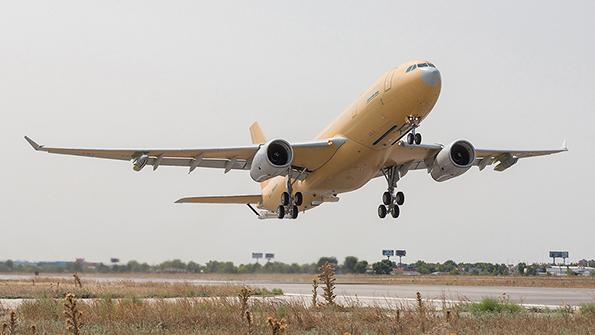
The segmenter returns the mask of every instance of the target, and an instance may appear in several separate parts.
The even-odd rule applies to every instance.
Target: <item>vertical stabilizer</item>
[[[258,122],[254,122],[249,128],[252,142],[254,144],[264,144],[267,140]],[[260,183],[261,188],[263,188],[267,185],[268,181],[269,180],[267,180]]]
[[[264,144],[266,141],[266,137],[263,132],[258,122],[254,122],[250,127],[249,130],[250,128],[251,139],[253,144]]]

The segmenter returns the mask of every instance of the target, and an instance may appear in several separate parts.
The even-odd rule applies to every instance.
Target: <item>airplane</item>
[[[376,177],[385,177],[388,187],[382,195],[377,211],[379,218],[398,217],[405,200],[404,192],[397,190],[397,182],[411,170],[426,170],[435,181],[441,182],[460,176],[475,165],[481,170],[495,163],[494,171],[503,171],[516,164],[518,159],[560,153],[568,150],[565,141],[560,149],[544,150],[520,150],[478,149],[465,139],[457,140],[447,145],[437,144],[422,144],[422,135],[417,129],[435,106],[441,90],[441,74],[434,64],[428,61],[419,60],[405,63],[385,73],[349,107],[319,134],[314,140],[300,143],[291,143],[283,139],[267,139],[258,123],[251,124],[250,130],[252,145],[221,148],[183,149],[87,149],[46,147],[38,144],[25,135],[26,140],[35,150],[58,154],[131,161],[134,171],[140,171],[149,164],[155,170],[161,166],[187,167],[190,174],[197,168],[218,168],[227,173],[232,170],[249,170],[253,181],[260,183],[262,194],[244,195],[187,197],[179,199],[175,203],[246,204],[259,219],[282,218],[296,219],[299,212],[304,212],[325,203],[339,201],[338,194],[357,190]]]

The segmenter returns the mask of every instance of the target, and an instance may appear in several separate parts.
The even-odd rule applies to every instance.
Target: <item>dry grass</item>
[[[595,288],[595,276],[572,276],[568,277],[528,276],[483,276],[461,275],[435,275],[413,276],[393,275],[337,274],[336,279],[336,284],[380,284],[384,285],[399,284],[428,285],[489,286],[534,287],[573,288]],[[134,279],[169,279],[181,281],[190,280],[249,281],[269,281],[295,283],[295,282],[312,283],[312,274],[165,274],[129,273],[131,274],[80,274],[83,284],[90,280],[103,278],[120,279],[124,281]],[[45,276],[68,278],[68,275],[60,274],[46,274]],[[36,279],[36,283],[46,279]]]
[[[239,289],[237,285],[196,285],[189,283],[132,282],[128,281],[104,282],[86,281],[78,282],[68,278],[59,279],[37,278],[34,285],[30,280],[8,280],[0,281],[0,298],[4,299],[25,298],[55,298],[62,299],[68,293],[72,293],[81,298],[101,298],[105,297],[118,298],[134,297],[141,298],[199,297],[236,296]],[[251,294],[267,294],[270,292],[259,290]]]
[[[455,306],[452,313],[444,313],[424,304],[420,295],[419,304],[423,306],[403,307],[398,310],[391,310],[379,307],[363,307],[356,303],[338,308],[331,306],[314,309],[310,308],[310,302],[285,302],[250,298],[251,325],[240,314],[242,304],[238,298],[231,298],[159,300],[144,302],[137,299],[112,300],[108,299],[77,303],[77,308],[81,313],[84,324],[80,330],[82,334],[176,334],[284,334],[346,334],[557,334],[595,334],[595,317],[578,312],[570,313],[531,313],[526,311],[514,314],[506,313],[493,313],[475,314],[464,312],[464,306]],[[32,324],[40,333],[61,334],[65,332],[64,319],[61,315],[62,303],[53,299],[40,299],[24,303],[17,309],[16,317],[20,323],[15,334],[27,334]],[[0,315],[0,321],[6,321],[9,315]]]

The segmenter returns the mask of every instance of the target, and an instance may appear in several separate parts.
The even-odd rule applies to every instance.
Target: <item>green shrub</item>
[[[579,305],[579,309],[580,313],[584,315],[595,315],[595,303],[587,303]]]
[[[509,313],[514,314],[519,313],[523,311],[523,309],[520,305],[513,303],[506,299],[499,299],[487,297],[481,300],[480,302],[471,304],[469,307],[469,311],[474,314],[491,313]]]

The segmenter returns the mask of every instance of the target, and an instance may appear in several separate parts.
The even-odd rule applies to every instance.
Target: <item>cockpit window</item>
[[[407,73],[412,71],[416,69],[417,68],[422,68],[427,67],[436,68],[434,64],[427,62],[426,63],[422,63],[410,65],[406,70],[405,72]]]

